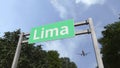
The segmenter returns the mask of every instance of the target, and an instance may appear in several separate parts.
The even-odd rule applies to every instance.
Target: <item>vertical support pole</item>
[[[17,47],[13,61],[11,68],[17,68],[18,58],[19,60],[20,52],[22,47],[21,44],[23,37],[24,33],[21,33],[19,39],[17,46]]]
[[[100,52],[97,40],[94,28],[92,18],[89,18],[87,22],[89,22],[89,25],[90,29],[93,42],[94,45],[94,49],[96,57],[97,63],[99,68],[104,68],[102,60],[100,53]]]

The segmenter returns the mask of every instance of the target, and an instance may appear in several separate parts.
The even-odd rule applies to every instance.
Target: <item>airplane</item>
[[[82,53],[78,55],[84,56],[86,56],[90,53],[89,52],[85,53],[82,49]]]

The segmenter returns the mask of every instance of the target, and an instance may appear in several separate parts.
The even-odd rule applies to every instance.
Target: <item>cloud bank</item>
[[[79,19],[80,14],[81,14],[87,10],[87,9],[93,5],[103,5],[105,2],[105,0],[50,0],[51,4],[52,4],[56,11],[58,11],[61,18],[63,19],[72,18],[76,20],[78,17]]]

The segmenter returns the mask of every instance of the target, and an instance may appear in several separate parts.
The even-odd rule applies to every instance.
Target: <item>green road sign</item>
[[[43,26],[41,26],[33,28],[32,29],[30,33],[29,42],[28,40],[29,43],[42,42],[50,40],[53,40],[65,38],[74,37],[75,36],[74,29],[74,21],[72,20],[65,20],[67,21],[58,22],[51,24]]]

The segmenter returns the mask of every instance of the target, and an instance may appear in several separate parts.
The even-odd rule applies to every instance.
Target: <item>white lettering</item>
[[[34,35],[33,40],[36,40],[40,38],[36,36],[37,32],[36,28],[34,31]]]
[[[68,27],[66,26],[62,26],[61,28],[60,35],[64,35],[70,33],[68,31]]]
[[[50,29],[46,30],[45,38],[46,38],[50,35],[50,37],[53,37],[54,33],[57,37],[58,35],[58,28],[53,28],[55,29]],[[50,33],[51,34],[49,34],[49,33]]]
[[[44,38],[44,28],[42,28],[41,35],[41,39]]]

